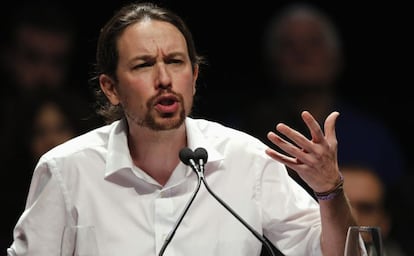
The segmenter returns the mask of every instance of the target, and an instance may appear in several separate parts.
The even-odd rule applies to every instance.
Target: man
[[[8,255],[59,255],[62,231],[65,225],[91,225],[95,227],[99,250],[102,255],[159,255],[169,235],[197,184],[197,176],[191,168],[180,162],[179,154],[183,148],[203,148],[209,153],[204,175],[212,189],[248,223],[267,238],[285,255],[343,255],[343,251],[347,228],[354,223],[346,197],[342,190],[342,181],[336,159],[335,123],[338,113],[334,112],[327,117],[324,133],[310,113],[305,111],[302,116],[312,135],[310,140],[283,124],[277,126],[278,131],[295,141],[297,146],[283,140],[274,132],[269,133],[268,138],[291,156],[276,152],[255,138],[217,123],[190,117],[199,69],[202,59],[197,55],[192,36],[184,22],[175,14],[151,4],[142,3],[126,5],[102,28],[97,47],[97,79],[105,100],[99,113],[107,118],[109,124],[67,142],[46,153],[40,160],[36,168],[28,197],[26,209],[16,225],[13,243],[8,251]],[[165,255],[260,255],[261,243],[205,190],[201,189],[165,251]],[[319,204],[288,175],[285,165],[295,170],[314,190],[320,200]]]
[[[384,256],[400,256],[407,255],[402,249],[400,245],[390,234],[393,223],[394,224],[389,211],[385,206],[386,194],[387,192],[384,183],[376,172],[368,167],[361,165],[348,165],[346,166],[341,166],[341,171],[346,181],[344,184],[344,188],[351,205],[354,210],[359,225],[368,226],[376,226],[380,227],[383,240]]]

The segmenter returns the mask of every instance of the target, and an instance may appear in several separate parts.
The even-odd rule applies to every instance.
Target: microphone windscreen
[[[194,155],[196,159],[202,159],[205,164],[207,162],[208,154],[206,149],[204,148],[198,147],[200,148],[198,148],[194,151]]]
[[[179,157],[182,162],[187,165],[191,164],[190,163],[190,159],[194,159],[194,153],[190,148],[186,147],[182,149],[181,149],[179,153]]]

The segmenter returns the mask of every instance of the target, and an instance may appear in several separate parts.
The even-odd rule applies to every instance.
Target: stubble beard
[[[135,118],[126,112],[126,114],[129,118],[135,122],[138,126],[145,127],[151,130],[156,131],[163,131],[175,129],[179,128],[184,122],[186,117],[186,114],[184,106],[184,102],[183,98],[181,94],[175,94],[179,99],[180,104],[180,108],[178,113],[167,113],[161,114],[153,108],[155,100],[156,100],[156,96],[149,99],[146,104],[147,108],[147,112],[145,114],[143,119]]]
[[[162,117],[157,117],[153,114],[153,110],[148,111],[145,116],[143,122],[143,126],[155,131],[163,131],[167,130],[176,129],[180,127],[184,122],[186,117],[184,108],[180,108],[180,112],[178,114],[172,113],[174,114],[167,114],[160,116]]]

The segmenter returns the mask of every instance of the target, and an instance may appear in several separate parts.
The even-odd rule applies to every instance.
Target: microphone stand
[[[174,235],[180,224],[187,212],[198,192],[202,183],[204,184],[208,192],[226,209],[248,229],[264,246],[271,256],[276,256],[270,244],[270,241],[266,237],[261,235],[239,216],[239,215],[211,190],[205,179],[204,174],[204,165],[207,160],[207,151],[203,148],[197,148],[194,153],[190,148],[185,148],[180,151],[180,157],[181,161],[190,166],[197,175],[198,179],[196,188],[192,195],[190,199],[187,203],[182,213],[171,231],[166,238],[162,247],[158,255],[162,256],[168,245],[171,241]],[[197,165],[193,159],[197,159],[199,163]]]
[[[197,172],[199,176],[199,179],[201,179],[207,190],[213,197],[237,219],[260,241],[261,241],[264,246],[271,256],[276,256],[270,244],[270,242],[264,235],[262,236],[245,221],[229,206],[211,190],[204,176],[204,166],[207,161],[208,155],[207,151],[203,148],[198,148],[194,151],[194,155],[196,159],[197,161],[198,159],[198,167],[200,167],[195,169],[199,172]]]
[[[189,159],[190,165],[194,172],[196,172],[198,177],[197,185],[190,199],[187,203],[184,209],[179,218],[176,222],[173,228],[170,232],[166,238],[162,247],[158,255],[162,256],[168,245],[171,241],[176,231],[191,205],[199,190],[201,185],[201,178],[198,174],[197,168],[195,164],[193,159]]]
[[[261,241],[264,246],[271,256],[276,256],[271,246],[269,241],[266,237],[261,235],[255,230],[245,221],[230,207],[220,198],[212,191],[206,181],[202,172],[203,171],[204,173],[204,166],[203,168],[204,163],[200,160],[201,164],[198,166],[202,166],[198,172],[199,176],[199,179],[201,179],[207,190],[221,205],[225,208],[236,218],[256,237],[259,241]]]

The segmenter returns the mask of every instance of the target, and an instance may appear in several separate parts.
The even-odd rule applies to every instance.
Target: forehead
[[[118,44],[120,52],[124,49],[129,50],[133,49],[147,51],[158,49],[168,50],[187,49],[186,41],[183,35],[175,26],[168,22],[146,19],[145,19],[133,24],[126,28],[118,40]]]
[[[67,34],[62,33],[64,32],[46,30],[32,26],[26,26],[28,27],[23,27],[17,32],[18,42],[20,46],[37,50],[44,52],[65,52],[69,51],[72,44],[72,38]]]
[[[308,37],[312,36],[313,37],[317,36],[322,38],[328,36],[327,28],[325,24],[323,24],[321,20],[316,17],[308,15],[304,15],[300,16],[298,15],[296,16],[290,17],[281,24],[280,31],[281,35],[288,36],[297,36]]]
[[[380,181],[376,176],[369,172],[363,171],[354,170],[352,171],[343,171],[343,175],[345,180],[344,187],[350,199],[354,199],[362,197],[376,197],[381,196],[382,191],[382,187]]]

